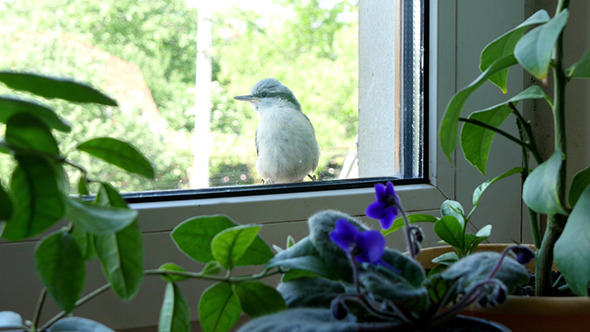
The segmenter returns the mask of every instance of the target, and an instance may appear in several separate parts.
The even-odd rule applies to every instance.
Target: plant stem
[[[195,272],[179,271],[175,271],[163,269],[156,269],[154,270],[147,270],[143,273],[146,275],[174,275],[186,277],[196,279],[200,279],[212,281],[217,281],[235,283],[251,280],[255,280],[281,273],[283,273],[279,270],[275,270],[270,272],[266,270],[258,274],[249,275],[234,277],[211,275]]]
[[[538,249],[536,257],[535,276],[535,292],[537,296],[546,296],[551,294],[552,290],[552,282],[551,273],[553,265],[553,251],[555,243],[561,234],[562,229],[554,219],[557,216],[551,216],[549,219],[548,226],[545,232],[541,245]]]
[[[43,288],[41,291],[35,310],[33,318],[33,327],[35,330],[39,323],[40,318],[45,301],[47,294],[47,289]]]

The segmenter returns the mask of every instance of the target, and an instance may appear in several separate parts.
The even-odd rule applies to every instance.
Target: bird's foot
[[[273,182],[271,178],[267,178],[266,181],[263,177],[260,182],[262,183],[260,184],[273,184]]]
[[[317,179],[316,175],[308,174],[307,177],[308,177],[312,180],[310,181],[316,181]]]

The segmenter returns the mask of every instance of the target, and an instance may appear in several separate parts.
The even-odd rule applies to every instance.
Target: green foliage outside
[[[120,110],[90,106],[83,109],[75,104],[59,105],[60,101],[47,101],[50,105],[63,111],[61,116],[80,126],[73,128],[76,141],[98,136],[110,136],[133,142],[153,163],[156,169],[155,182],[121,173],[105,163],[94,161],[88,170],[93,176],[110,179],[123,191],[188,188],[190,167],[192,163],[191,136],[194,125],[194,106],[197,11],[182,0],[174,0],[165,2],[120,0],[92,1],[0,0],[0,17],[4,28],[0,33],[0,46],[4,51],[0,61],[0,68],[29,71],[75,78],[103,88],[121,104]],[[247,93],[256,82],[265,77],[275,77],[291,88],[300,100],[304,111],[313,122],[322,152],[319,170],[326,179],[336,175],[347,153],[354,148],[354,140],[357,130],[357,19],[355,2],[275,0],[273,4],[283,6],[282,11],[269,16],[272,11],[258,12],[230,7],[215,12],[213,24],[213,80],[211,130],[213,143],[210,161],[210,181],[212,185],[259,182],[254,166],[256,158],[254,139],[257,117],[248,105],[238,103],[231,97]],[[104,64],[111,64],[109,54],[135,65],[139,68],[157,106],[158,118],[142,112],[142,103],[129,97],[130,92],[110,83]],[[64,150],[73,149],[73,138],[58,137]],[[11,161],[0,159],[0,171],[6,175]],[[73,152],[72,157],[84,164],[90,160]],[[0,93],[7,91],[1,85]]]

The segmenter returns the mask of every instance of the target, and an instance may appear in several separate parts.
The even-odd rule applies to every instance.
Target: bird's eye
[[[263,92],[259,95],[264,98],[268,96],[268,93],[267,92]]]

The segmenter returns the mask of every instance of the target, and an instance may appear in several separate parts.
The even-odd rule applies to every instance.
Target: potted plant
[[[585,318],[584,327],[590,322],[588,292],[590,277],[590,216],[588,209],[590,202],[590,167],[578,172],[571,183],[567,183],[566,166],[568,157],[565,121],[567,108],[565,102],[566,88],[574,79],[590,78],[590,52],[586,52],[577,62],[566,68],[564,61],[564,30],[568,21],[571,1],[559,0],[553,18],[544,10],[538,11],[521,24],[489,43],[482,51],[480,67],[482,74],[452,97],[446,109],[440,126],[439,137],[442,149],[449,160],[456,149],[459,136],[459,122],[463,123],[460,136],[461,148],[467,160],[484,174],[492,141],[497,134],[514,142],[522,148],[523,155],[522,164],[494,178],[499,179],[515,174],[520,174],[523,180],[523,200],[527,207],[536,254],[535,281],[535,292],[537,296],[560,295],[560,290],[553,286],[552,273],[554,263],[572,293],[585,298],[579,299],[587,314],[576,314]],[[534,77],[536,83],[502,103],[471,113],[467,118],[461,115],[464,105],[471,94],[488,81],[498,86],[503,92],[507,92],[506,80],[509,68],[518,64]],[[543,159],[531,125],[517,105],[524,100],[538,100],[551,106],[555,128],[553,153],[549,158]],[[515,117],[518,130],[518,137],[506,132],[498,127],[511,115]],[[543,215],[546,219],[546,226],[543,234],[541,223]],[[552,88],[547,87],[552,71]]]
[[[95,103],[111,107],[118,105],[114,100],[88,85],[71,80],[26,73],[0,71],[0,82],[16,91],[13,95],[0,96],[0,122],[4,123],[5,133],[0,144],[0,151],[10,156],[14,163],[11,174],[9,186],[0,185],[0,235],[6,240],[39,239],[34,253],[36,270],[43,287],[32,318],[24,319],[18,312],[0,311],[0,328],[25,331],[113,331],[104,325],[86,318],[69,316],[73,309],[100,293],[111,289],[123,300],[131,299],[137,293],[143,279],[143,244],[136,211],[130,209],[116,189],[105,180],[92,178],[82,165],[75,162],[60,148],[55,131],[68,134],[72,126],[38,98],[24,97],[22,92],[47,99],[59,99],[76,103]],[[154,178],[154,170],[149,161],[130,144],[113,138],[101,137],[78,143],[75,149],[105,161],[128,172],[149,178]],[[81,296],[86,277],[86,260],[99,259],[108,283],[90,294]],[[47,297],[51,297],[62,311],[46,322],[40,320]],[[76,185],[78,197],[71,195],[68,168],[79,174]],[[94,197],[89,196],[90,191],[95,193]]]

